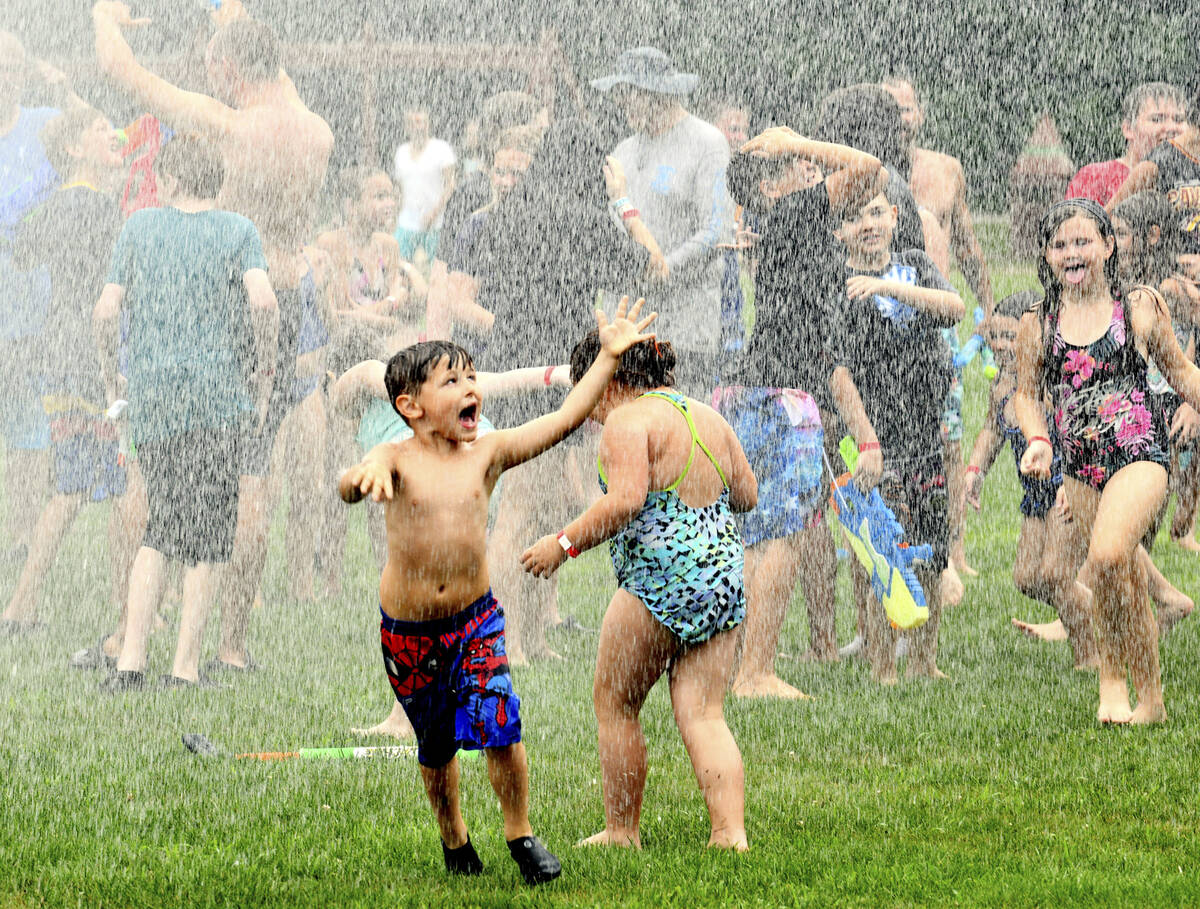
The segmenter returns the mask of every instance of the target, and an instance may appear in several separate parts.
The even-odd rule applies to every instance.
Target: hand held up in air
[[[602,309],[597,309],[596,316],[601,349],[615,359],[635,344],[655,338],[654,332],[642,333],[658,317],[656,311],[639,320],[639,316],[645,301],[640,298],[629,308],[629,296],[623,296],[620,301],[611,324]]]

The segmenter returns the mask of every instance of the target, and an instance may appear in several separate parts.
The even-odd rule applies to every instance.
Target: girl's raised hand
[[[601,348],[615,358],[619,358],[621,354],[637,343],[655,338],[655,333],[642,333],[657,317],[657,311],[637,321],[645,301],[640,297],[630,309],[628,295],[621,298],[612,323],[609,322],[603,310],[597,309],[596,316]]]

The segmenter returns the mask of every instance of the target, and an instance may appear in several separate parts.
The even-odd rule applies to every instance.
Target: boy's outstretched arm
[[[984,479],[1005,441],[996,426],[998,403],[993,384],[989,399],[989,403],[983,426],[976,438],[969,459],[967,469],[967,481],[964,494],[966,500],[977,512],[981,507],[980,496]]]
[[[855,275],[847,280],[847,294],[852,301],[878,294],[894,298],[921,311],[937,322],[939,327],[952,327],[962,319],[965,313],[965,305],[957,292],[919,286],[897,281],[888,281],[869,275]]]
[[[345,471],[339,480],[339,494],[345,503],[354,504],[369,496],[376,502],[389,501],[393,498],[395,491],[395,475],[396,443],[386,442],[375,447],[364,457],[363,461]]]
[[[568,395],[559,410],[535,419],[512,429],[495,432],[488,437],[496,447],[494,461],[501,470],[507,470],[536,456],[560,441],[586,419],[602,396],[616,369],[620,355],[635,344],[653,338],[655,334],[642,332],[658,317],[656,312],[638,320],[644,300],[640,299],[628,309],[628,297],[622,297],[613,320],[610,324],[602,310],[597,310],[596,316],[600,334],[601,351],[592,365]]]

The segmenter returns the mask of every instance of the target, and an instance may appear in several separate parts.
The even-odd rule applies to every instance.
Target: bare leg
[[[674,715],[710,815],[711,833],[708,845],[746,852],[748,846],[744,823],[744,770],[740,751],[724,719],[723,700],[731,674],[737,635],[735,631],[726,631],[697,647],[685,650],[671,668],[670,687]]]
[[[965,481],[965,468],[962,457],[961,440],[945,441],[944,446],[950,546],[950,565],[954,567],[957,575],[968,577],[977,577],[979,573],[966,562],[964,543]]]
[[[414,731],[400,703],[396,701],[393,705],[392,709],[387,718],[375,726],[367,728],[351,728],[353,734],[365,736],[372,735],[386,735],[398,739],[408,738],[414,736]]]
[[[50,489],[50,451],[34,451],[9,447],[5,453],[6,503],[8,517],[7,528],[13,544],[30,546],[32,534],[47,497],[46,490]]]
[[[583,841],[579,845],[615,845],[640,847],[639,822],[647,768],[645,742],[639,718],[640,710],[649,691],[665,670],[675,649],[675,642],[665,628],[657,623],[638,599],[619,589],[612,598],[601,628],[593,697],[597,721],[605,816],[605,830]]]
[[[489,544],[489,564],[497,597],[504,605],[507,619],[506,634],[510,664],[520,666],[532,660],[561,659],[548,645],[545,638],[547,620],[557,596],[557,577],[548,581],[536,579],[522,570],[518,558],[530,542],[557,525],[558,508],[548,508],[540,513],[536,504],[545,500],[544,492],[558,482],[551,479],[553,468],[561,459],[554,459],[552,450],[537,459],[507,472],[504,476],[498,515]]]
[[[1170,535],[1181,547],[1200,553],[1200,544],[1194,539],[1194,527],[1197,505],[1200,500],[1200,445],[1192,451],[1188,465],[1179,471],[1176,508],[1170,530]]]
[[[443,843],[452,850],[467,843],[468,832],[460,810],[459,789],[459,766],[457,758],[453,758],[441,768],[432,768],[421,765],[420,769],[426,792],[435,815]]]
[[[930,617],[922,626],[908,633],[911,640],[910,654],[905,675],[910,678],[919,676],[935,679],[947,679],[946,675],[938,669],[936,662],[938,639],[942,609],[939,588],[937,582],[938,576],[928,569],[918,568],[916,572],[917,578],[926,592],[926,598]]]
[[[120,653],[128,620],[129,586],[133,561],[146,529],[148,506],[145,487],[140,471],[135,460],[127,466],[127,487],[124,495],[113,501],[109,526],[113,567],[112,594],[118,613],[118,628],[102,643],[105,655],[116,658]]]
[[[1101,496],[1071,479],[1063,481],[1073,516],[1088,533],[1089,545],[1084,575],[1093,594],[1093,620],[1100,660],[1100,704],[1096,715],[1101,723],[1125,723],[1136,717],[1129,707],[1125,670],[1128,663],[1139,698],[1137,721],[1146,722],[1164,719],[1156,633],[1147,640],[1147,629],[1154,626],[1136,562],[1137,545],[1154,517],[1166,487],[1166,472],[1162,467],[1146,462],[1136,462],[1115,473],[1109,480]]]
[[[62,541],[77,517],[84,503],[83,494],[71,495],[56,494],[46,504],[39,515],[28,545],[27,557],[7,608],[1,617],[7,621],[32,624],[38,620],[42,595],[42,585],[46,575],[53,565]]]
[[[1192,599],[1176,588],[1164,577],[1143,547],[1139,547],[1137,561],[1145,577],[1149,595],[1157,609],[1158,637],[1165,637],[1178,622],[1190,615],[1195,607]]]
[[[162,597],[166,575],[166,558],[156,550],[143,546],[136,553],[130,575],[128,617],[126,631],[120,656],[117,665],[118,671],[144,671],[147,663],[147,642],[151,624]]]
[[[821,531],[829,538],[828,527],[822,523],[790,537],[765,541],[746,549],[744,570],[747,614],[744,626],[741,664],[733,685],[734,694],[739,697],[777,697],[794,699],[808,697],[776,676],[775,662],[779,637],[800,568],[801,550],[806,539],[814,542],[818,548],[813,557],[812,572],[817,573],[816,563],[824,553],[832,551],[831,538],[827,546],[820,538]],[[827,606],[820,606],[814,614],[832,616],[832,602]],[[827,629],[818,631],[821,639],[833,649]]]
[[[1041,570],[1042,553],[1046,545],[1046,520],[1032,517],[1025,517],[1022,523],[1017,542],[1013,571],[1013,581],[1018,590],[1028,598],[1048,602],[1049,592]],[[1046,623],[1027,622],[1013,618],[1012,623],[1015,628],[1032,637],[1048,641],[1066,640],[1066,630],[1059,619]]]
[[[206,562],[186,568],[183,579],[183,601],[177,646],[172,675],[195,683],[199,678],[199,663],[203,636],[212,602],[211,580],[214,567]]]
[[[500,802],[504,819],[504,838],[509,841],[533,834],[529,819],[529,779],[526,753],[524,743],[517,743],[506,747],[485,749],[489,779]]]
[[[855,590],[864,589],[866,593],[865,612],[866,622],[864,655],[871,669],[872,678],[881,684],[892,685],[897,684],[896,663],[896,638],[895,631],[887,617],[883,605],[875,597],[863,568],[857,561],[852,561],[852,569],[856,578]],[[862,582],[857,581],[861,575]]]
[[[231,561],[221,571],[222,579],[221,638],[218,654],[220,660],[233,666],[244,668],[247,664],[246,641],[250,611],[261,580],[266,557],[268,527],[270,515],[267,506],[267,482],[265,478],[242,475],[240,479],[237,524]]]
[[[1075,522],[1065,520],[1061,512],[1055,507],[1046,518],[1045,544],[1042,550],[1041,568],[1042,582],[1048,592],[1050,603],[1058,613],[1065,637],[1070,641],[1073,651],[1076,669],[1096,669],[1099,663],[1092,623],[1092,596],[1088,588],[1078,582],[1079,569],[1085,562],[1088,543]]]

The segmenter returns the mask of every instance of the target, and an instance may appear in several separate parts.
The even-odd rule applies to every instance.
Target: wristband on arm
[[[557,541],[565,553],[571,558],[575,558],[579,556],[580,552],[570,541],[564,532],[559,532],[557,536]]]
[[[881,444],[877,441],[872,442],[866,442],[859,444],[858,449],[861,454],[873,450],[877,451],[881,450]]]
[[[1047,437],[1038,435],[1029,437],[1028,444],[1031,444],[1036,441],[1040,441],[1052,447],[1052,443],[1050,441]]]

